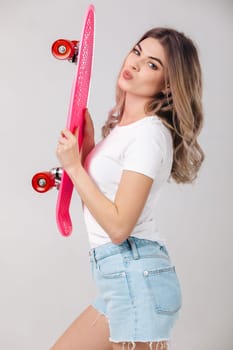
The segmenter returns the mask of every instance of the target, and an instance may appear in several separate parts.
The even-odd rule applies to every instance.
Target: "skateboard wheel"
[[[51,50],[54,57],[61,60],[71,60],[75,55],[76,54],[78,41],[71,41],[63,39],[59,39],[53,43]]]
[[[32,186],[34,190],[40,193],[42,193],[46,192],[55,186],[55,179],[52,173],[50,172],[42,172],[35,174],[32,179]]]

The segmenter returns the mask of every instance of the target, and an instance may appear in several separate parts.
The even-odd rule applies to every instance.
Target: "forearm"
[[[89,210],[96,220],[103,228],[106,231],[113,243],[119,243],[120,235],[121,231],[120,226],[120,219],[117,207],[114,202],[110,200],[102,193],[94,182],[81,165],[78,165],[70,169],[66,170],[72,181],[81,199],[85,205]]]

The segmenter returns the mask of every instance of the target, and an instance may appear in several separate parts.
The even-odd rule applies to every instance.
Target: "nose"
[[[140,69],[140,67],[139,62],[138,62],[135,60],[131,62],[131,68],[135,71],[139,71]]]
[[[132,68],[133,70],[138,72],[140,69],[138,64],[132,64]]]

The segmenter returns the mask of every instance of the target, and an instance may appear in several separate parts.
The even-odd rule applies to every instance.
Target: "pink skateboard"
[[[59,59],[66,59],[77,64],[75,76],[73,84],[66,127],[73,133],[78,126],[80,130],[78,142],[80,147],[81,147],[83,135],[82,133],[83,129],[84,115],[89,93],[89,87],[92,65],[92,60],[94,44],[94,5],[89,5],[85,18],[80,42],[78,41],[71,41],[60,39],[55,42],[52,47],[52,52],[55,57]],[[55,186],[58,190],[58,196],[56,210],[56,217],[58,228],[62,235],[67,236],[71,234],[72,228],[72,223],[69,212],[70,203],[73,190],[73,184],[65,171],[58,167],[59,168],[54,168],[48,172],[41,172],[34,175],[32,179],[32,187],[38,192],[43,193]]]

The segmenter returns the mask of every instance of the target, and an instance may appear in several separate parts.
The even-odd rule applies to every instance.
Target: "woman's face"
[[[118,84],[121,89],[127,93],[133,94],[139,97],[147,98],[151,98],[164,89],[165,73],[166,61],[164,49],[157,39],[151,38],[150,37],[145,39],[135,46],[126,58],[118,80]]]

